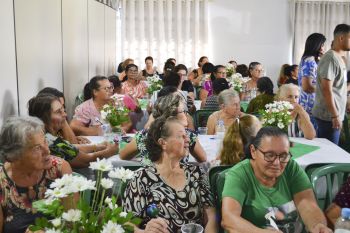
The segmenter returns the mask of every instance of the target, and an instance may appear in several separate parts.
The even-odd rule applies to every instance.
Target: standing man
[[[334,39],[332,49],[325,53],[318,64],[315,102],[312,113],[316,120],[318,127],[317,136],[321,138],[326,138],[338,145],[340,132],[345,114],[347,97],[347,74],[344,56],[345,51],[350,51],[350,25],[344,24],[340,24],[335,27],[334,34]]]

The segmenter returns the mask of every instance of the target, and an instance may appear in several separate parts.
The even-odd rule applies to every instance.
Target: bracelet
[[[339,115],[338,115],[331,117],[331,119],[334,119],[339,117]]]

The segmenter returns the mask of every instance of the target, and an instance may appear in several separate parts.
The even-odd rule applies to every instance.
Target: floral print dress
[[[181,232],[181,227],[182,225],[190,222],[204,225],[204,207],[214,207],[213,197],[209,186],[208,177],[201,167],[188,164],[184,164],[180,163],[181,168],[184,170],[186,179],[185,187],[181,190],[175,190],[164,181],[157,171],[156,167],[152,166],[143,167],[135,172],[135,176],[128,184],[124,193],[123,204],[125,211],[132,211],[135,215],[143,220],[139,227],[144,229],[147,223],[154,217],[159,217],[168,220],[168,230],[171,232]],[[159,212],[157,216],[149,216],[147,209],[152,205],[156,205]]]
[[[139,151],[139,155],[141,158],[141,164],[146,165],[150,165],[151,163],[148,152],[146,146],[146,142],[148,131],[149,130],[144,129],[136,133],[135,137],[138,151]],[[197,138],[197,134],[193,131],[189,129],[186,129],[187,136],[189,137],[190,141],[189,143],[190,147],[190,152],[193,152],[196,142]],[[189,158],[188,154],[183,160],[184,163],[187,163],[189,159]]]
[[[39,181],[38,184],[33,187],[36,192],[36,197],[32,200],[28,195],[28,188],[19,186],[14,183],[8,175],[5,170],[3,166],[0,167],[0,202],[3,213],[4,224],[3,229],[3,233],[24,233],[28,227],[30,225],[34,223],[36,218],[44,216],[42,214],[35,211],[32,207],[32,202],[39,200],[44,199],[44,195],[47,189],[52,182],[57,178],[62,177],[62,158],[52,157],[52,167],[49,169],[44,171],[43,176]]]

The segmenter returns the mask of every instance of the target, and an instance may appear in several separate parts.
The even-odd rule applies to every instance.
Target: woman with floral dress
[[[5,162],[0,168],[0,232],[5,233],[25,233],[30,224],[33,224],[38,217],[42,217],[42,214],[37,212],[31,204],[35,201],[43,199],[46,191],[52,181],[72,172],[71,168],[65,160],[51,155],[45,138],[43,122],[37,118],[28,116],[24,117],[13,117],[8,119],[4,124],[1,130],[0,137],[0,159]]]
[[[155,119],[162,117],[169,118],[167,117],[175,116],[186,128],[188,123],[185,109],[185,104],[181,96],[175,93],[174,93],[158,98],[154,106],[152,114]],[[149,151],[147,151],[145,142],[148,134],[148,129],[144,129],[135,134],[135,138],[123,148],[120,152],[120,158],[125,160],[129,160],[138,154],[141,156],[143,164],[149,164],[149,160],[148,157]],[[201,145],[198,140],[197,135],[193,130],[186,129],[186,133],[190,139],[189,148],[191,155],[195,157],[198,162],[203,162],[207,160],[206,155]],[[188,155],[184,159],[186,162],[188,159]]]
[[[304,52],[299,65],[298,82],[299,86],[301,87],[299,103],[305,110],[309,114],[311,122],[313,123],[315,129],[317,130],[317,126],[316,122],[311,113],[314,103],[315,98],[315,94],[317,70],[317,65],[320,58],[325,52],[324,44],[326,40],[325,35],[318,33],[312,33],[306,40]]]

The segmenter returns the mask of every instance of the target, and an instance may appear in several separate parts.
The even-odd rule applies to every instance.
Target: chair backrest
[[[343,184],[344,184],[350,172],[350,164],[330,164],[323,166],[316,169],[311,173],[311,181],[319,207],[324,210],[331,204],[333,200],[335,195]]]
[[[221,219],[221,205],[222,193],[225,181],[225,175],[228,170],[233,166],[231,165],[223,165],[219,166],[213,167],[209,170],[209,180],[212,193],[214,197],[217,215],[217,220],[219,224],[219,233],[224,232],[220,225]]]
[[[211,110],[201,109],[202,110],[197,110],[194,114],[194,119],[195,129],[197,129],[199,127],[206,127],[207,125],[207,121],[209,117],[215,110]]]

